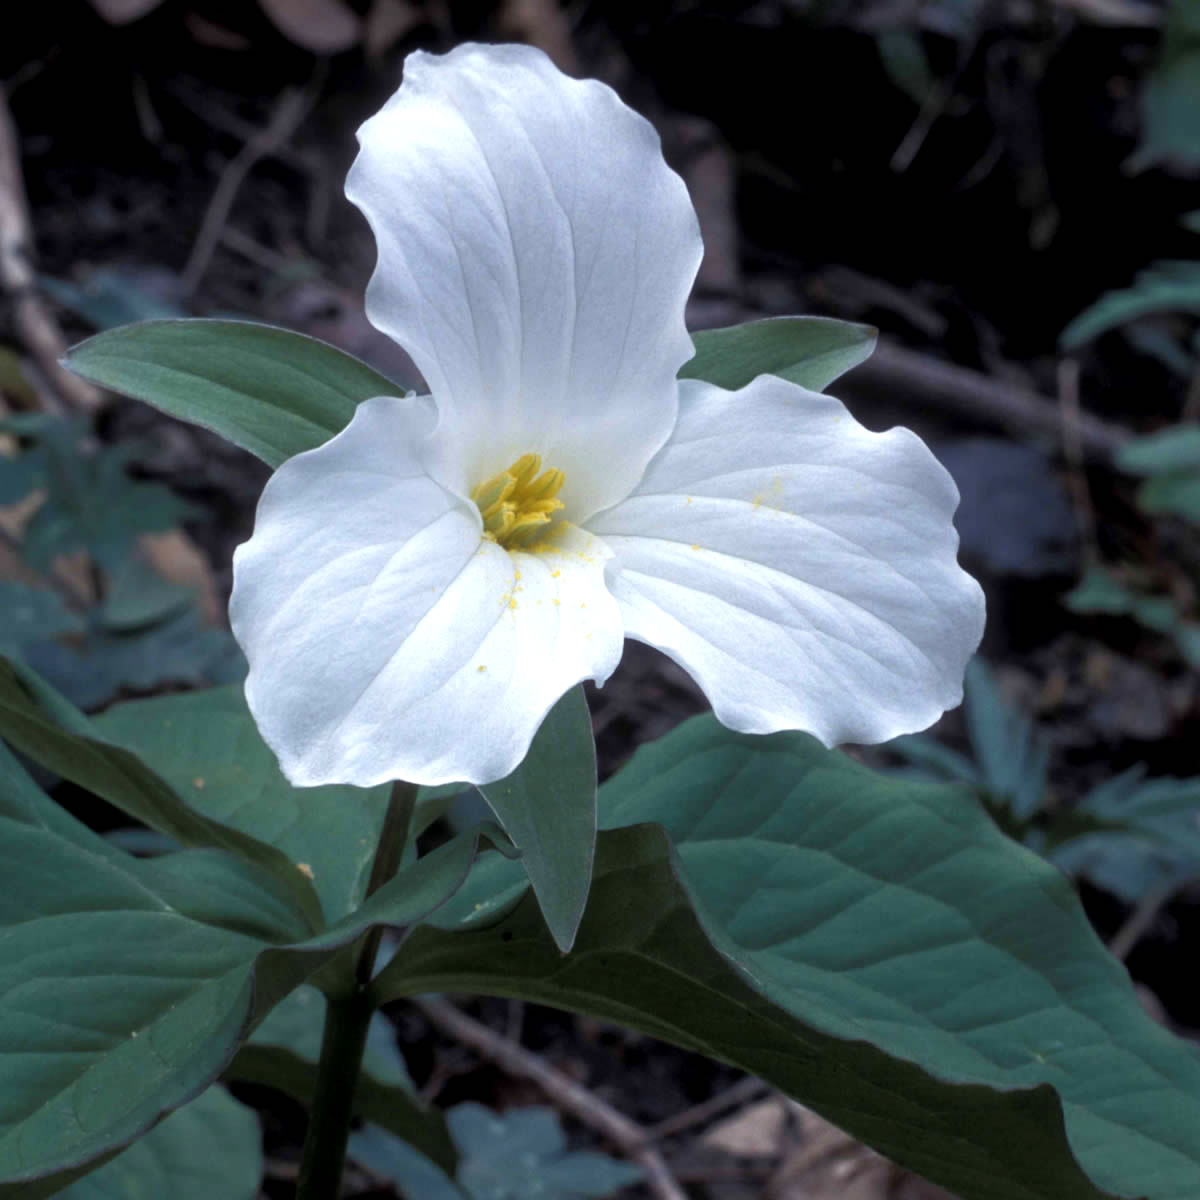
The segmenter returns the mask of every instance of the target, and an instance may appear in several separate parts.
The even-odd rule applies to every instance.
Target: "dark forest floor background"
[[[55,366],[63,346],[98,329],[153,315],[234,315],[281,324],[334,342],[409,387],[419,382],[405,355],[366,322],[361,298],[375,258],[366,224],[341,195],[358,125],[398,86],[404,54],[472,39],[532,41],[570,72],[603,78],[655,123],[699,210],[707,252],[689,314],[695,329],[788,312],[827,314],[878,326],[880,351],[834,389],[868,425],[908,424],[929,441],[960,483],[963,562],[984,581],[991,613],[983,652],[993,671],[974,691],[972,713],[948,715],[934,736],[982,764],[997,747],[1027,746],[1008,797],[982,781],[998,819],[1027,840],[1053,833],[1097,784],[1136,767],[1150,778],[1199,776],[1200,451],[1171,468],[1167,502],[1128,455],[1129,439],[1168,428],[1199,437],[1200,193],[1200,6],[1191,0],[737,0],[473,0],[51,0],[21,7],[0,32],[0,455],[19,460],[32,429],[46,453],[85,472],[87,503],[0,487],[0,645],[22,645],[4,588],[51,586],[77,607],[115,611],[116,577],[145,600],[147,585],[191,589],[186,613],[172,590],[146,625],[98,627],[45,646],[28,630],[29,658],[84,705],[237,676],[237,658],[222,629],[232,549],[247,537],[266,469],[243,453],[141,405],[95,393]],[[545,1009],[463,999],[464,1008],[499,1046],[517,1047],[643,1127],[689,1196],[868,1200],[936,1195],[806,1112],[725,1068],[633,1034]],[[1125,959],[1151,1011],[1180,1032],[1200,1029],[1200,1008],[1186,968],[1200,945],[1200,863],[1133,851],[1076,871],[1094,925]],[[477,1100],[494,1107],[567,1103],[420,1009],[390,1014],[416,1086],[443,1105]],[[686,675],[656,653],[633,645],[613,682],[590,695],[604,774],[704,704]],[[238,1088],[262,1112],[271,1167],[264,1196],[290,1195],[304,1112],[265,1088]],[[48,512],[80,524],[93,504],[105,505],[124,556],[104,592],[83,535],[65,537]],[[571,1145],[611,1149],[593,1113],[564,1107]],[[875,767],[938,769],[925,757],[854,751]],[[396,1195],[382,1180],[356,1174],[353,1195]],[[24,413],[62,417],[54,432],[12,419]],[[1198,792],[1173,817],[1197,825]]]

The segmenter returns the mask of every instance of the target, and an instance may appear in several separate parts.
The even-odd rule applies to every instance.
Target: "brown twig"
[[[512,1075],[534,1082],[562,1109],[605,1136],[628,1157],[644,1168],[646,1186],[660,1200],[686,1200],[686,1196],[671,1174],[662,1156],[647,1140],[647,1131],[595,1095],[518,1044],[510,1041],[439,997],[412,997],[412,1003],[432,1025]]]
[[[845,391],[864,389],[891,394],[903,393],[957,416],[1006,429],[1024,435],[1037,434],[1058,440],[1061,436],[1060,413],[1056,404],[1033,390],[922,354],[882,340],[873,355],[848,376]],[[1085,458],[1107,460],[1131,437],[1127,431],[1081,411],[1075,424],[1080,450]]]
[[[1065,358],[1058,363],[1058,391],[1061,416],[1063,453],[1067,464],[1071,498],[1085,549],[1086,560],[1094,564],[1100,560],[1095,514],[1084,464],[1084,455],[1080,435],[1081,410],[1079,395],[1079,364],[1077,360]]]
[[[1109,951],[1119,960],[1124,961],[1153,925],[1163,907],[1180,887],[1174,880],[1166,880],[1151,888],[1141,899],[1109,943]]]
[[[253,135],[226,166],[211,197],[186,266],[181,274],[181,287],[185,295],[192,294],[210,265],[213,254],[220,240],[237,194],[248,174],[259,161],[276,153],[292,135],[311,109],[320,86],[319,80],[315,80],[303,89],[286,88],[276,101],[267,125]]]
[[[68,344],[35,287],[32,227],[25,193],[16,128],[8,108],[4,90],[0,88],[0,291],[10,301],[14,330],[60,397],[71,407],[87,411],[97,409],[102,402],[102,392],[65,369],[60,363]]]
[[[768,1084],[754,1077],[746,1077],[718,1094],[662,1121],[646,1130],[647,1139],[659,1141],[706,1122],[726,1110],[748,1102],[769,1090]]]

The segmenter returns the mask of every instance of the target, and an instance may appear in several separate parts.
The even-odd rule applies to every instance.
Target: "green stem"
[[[368,989],[383,929],[377,925],[363,936],[355,953],[349,956],[345,991],[328,998],[319,1064],[295,1200],[338,1200],[356,1088],[371,1017],[375,1006]],[[396,873],[408,838],[417,792],[417,786],[399,781],[393,785],[367,888],[368,897]]]
[[[297,1189],[297,1200],[337,1200],[341,1192],[341,1182],[353,1108],[353,1099],[373,1007],[367,993],[358,987],[346,995],[328,1002],[317,1078]]]
[[[396,873],[407,844],[418,790],[417,785],[397,781],[393,785],[365,895],[370,896]],[[374,971],[375,961],[384,927],[376,925],[365,935],[357,958],[356,977],[358,984],[364,988],[369,983]]]

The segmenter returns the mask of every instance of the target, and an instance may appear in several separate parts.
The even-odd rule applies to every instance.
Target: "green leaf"
[[[110,633],[128,633],[159,624],[182,610],[194,606],[196,599],[195,589],[168,582],[135,554],[130,554],[121,561],[109,577],[99,617],[103,628]]]
[[[275,467],[293,455],[318,446],[346,427],[358,403],[368,398],[403,394],[398,386],[352,356],[318,340],[270,326],[226,320],[155,320],[102,333],[77,345],[67,354],[64,365],[97,385],[147,402],[171,415],[208,428]]]
[[[902,736],[887,743],[887,749],[899,756],[916,769],[919,777],[930,782],[964,783],[974,788],[983,789],[983,784],[978,769],[967,757],[943,745],[932,736],[918,734]]]
[[[41,468],[30,452],[24,452],[12,457],[0,453],[0,505],[7,506],[23,500],[37,485]],[[0,346],[0,356],[5,348]]]
[[[535,1195],[546,1200],[580,1200],[585,1197],[607,1197],[642,1180],[641,1169],[604,1155],[586,1152],[569,1152],[558,1116],[550,1109],[535,1107],[512,1110],[499,1114],[469,1101],[448,1110],[447,1119],[460,1159],[455,1182],[409,1146],[378,1128],[368,1128],[352,1136],[349,1149],[350,1157],[396,1183],[402,1195],[410,1200],[522,1200]]]
[[[742,736],[699,717],[637,755],[601,792],[601,834],[592,894],[573,954],[564,963],[543,931],[528,896],[500,924],[467,933],[419,930],[380,977],[383,996],[454,989],[515,996],[612,1019],[739,1066],[774,1083],[874,1147],[968,1200],[1093,1200],[1105,1196],[1190,1200],[1200,1193],[1200,1058],[1143,1014],[1123,970],[1096,939],[1065,876],[1004,836],[961,790],[905,783],[879,776],[801,735]],[[656,828],[628,823],[660,820],[678,850]]]
[[[605,1197],[640,1181],[643,1173],[637,1168],[599,1154],[569,1152],[557,1114],[548,1108],[530,1107],[498,1114],[470,1101],[452,1108],[447,1115],[452,1136],[462,1156],[457,1177],[461,1186],[473,1200],[521,1200],[535,1194],[550,1200],[574,1200],[578,1197]]]
[[[1181,425],[1164,429],[1152,434],[1134,439],[1119,448],[1114,459],[1120,469],[1132,474],[1149,476],[1163,473],[1192,470],[1200,471],[1200,428],[1193,425]]]
[[[447,1170],[398,1137],[375,1125],[368,1125],[350,1136],[347,1156],[375,1174],[396,1184],[402,1200],[467,1200],[465,1193],[456,1186]]]
[[[1137,499],[1142,508],[1149,513],[1173,514],[1200,525],[1200,471],[1190,473],[1168,474],[1156,476],[1146,481],[1139,489]]]
[[[596,799],[597,781],[594,739],[586,697],[580,685],[561,698],[544,720],[523,763],[510,776],[479,788],[521,854],[521,860],[555,941],[563,953],[569,951],[585,907],[590,882],[596,835]]]
[[[185,314],[178,306],[164,300],[147,286],[151,279],[146,275],[118,269],[101,268],[92,272],[82,284],[43,275],[39,277],[39,286],[57,302],[97,329],[107,329],[139,321],[169,318],[182,318]]]
[[[382,1014],[376,1013],[372,1019],[354,1103],[355,1114],[384,1128],[411,1145],[445,1169],[453,1172],[458,1158],[441,1112],[417,1099],[390,1023]],[[271,1011],[247,1043],[239,1049],[226,1073],[227,1077],[269,1085],[309,1104],[314,1092],[323,1028],[325,1000],[317,988],[303,984]]]
[[[461,835],[395,876],[361,910],[319,934],[305,937],[304,922],[268,872],[220,851],[186,851],[152,860],[134,860],[97,837],[42,796],[9,754],[0,748],[0,968],[0,1198],[40,1200],[144,1133],[163,1113],[180,1106],[215,1079],[249,1031],[291,990],[376,922],[412,927],[461,885],[475,853],[477,835]]]
[[[1102,783],[1081,800],[1071,815],[1077,818],[1092,818],[1099,824],[1111,827],[1063,840],[1048,856],[1066,872],[1084,877],[1133,905],[1154,887],[1164,884],[1179,885],[1200,875],[1200,779],[1183,780],[1168,778],[1143,780],[1139,768]]]
[[[263,1173],[261,1132],[255,1111],[237,1102],[222,1087],[212,1087],[181,1109],[174,1112],[142,1138],[99,1169],[87,1175],[58,1194],[62,1200],[151,1200],[158,1197],[178,1200],[256,1200]]]
[[[1156,313],[1185,312],[1200,313],[1200,262],[1180,261],[1167,261],[1158,263],[1138,273],[1131,287],[1107,292],[1073,320],[1060,335],[1060,344],[1064,350],[1074,350],[1101,335],[1133,320]]]
[[[1188,168],[1200,163],[1200,14],[1192,0],[1172,0],[1166,6],[1166,21],[1160,60],[1146,80],[1142,96],[1142,140],[1128,165],[1130,170],[1139,170],[1156,163],[1168,163]]]
[[[1151,435],[1137,439],[1121,448],[1117,456],[1117,465],[1128,473],[1149,477],[1138,491],[1138,502],[1145,511],[1152,513],[1171,513],[1200,524],[1200,429],[1194,425],[1182,425],[1165,429]]]
[[[885,71],[892,83],[917,105],[923,104],[934,84],[934,78],[919,34],[913,29],[898,27],[880,31],[874,35],[876,48]]]
[[[1048,785],[1048,747],[1038,735],[1030,718],[1002,698],[989,668],[982,658],[977,657],[968,664],[966,675],[966,698],[965,711],[971,744],[983,775],[983,785],[990,798],[1009,810],[1018,823],[1028,822],[1044,806]]]
[[[106,704],[124,689],[143,692],[168,684],[199,686],[228,683],[245,677],[246,661],[229,631],[206,626],[197,610],[188,609],[146,628],[117,633],[106,631],[94,621],[87,635],[74,645],[46,642],[27,645],[22,658],[50,684],[79,706],[90,709]]]
[[[288,887],[316,930],[322,923],[321,904],[309,880],[281,850],[230,825],[211,819],[183,801],[167,783],[132,752],[105,739],[95,725],[29,671],[0,657],[0,735],[35,761],[102,798],[143,823],[185,845],[226,849],[274,872]]]
[[[138,534],[166,531],[179,523],[193,509],[162,484],[135,479],[126,470],[139,448],[131,443],[89,450],[82,441],[85,433],[77,420],[65,419],[46,426],[38,434],[41,468],[40,482],[48,494],[22,532],[21,555],[38,569],[45,570],[56,556],[86,549],[106,570],[116,571]]]
[[[251,717],[241,687],[226,687],[117,704],[93,720],[96,732],[111,743],[130,750],[200,814],[276,847],[292,862],[305,864],[329,922],[357,908],[363,898],[388,801],[388,785],[368,790],[343,785],[296,789],[286,780]]]
[[[763,374],[773,374],[814,391],[821,391],[850,369],[866,360],[874,349],[878,333],[874,328],[824,317],[800,316],[763,319],[722,329],[699,332],[693,336],[697,354],[680,370],[680,378],[701,379],[729,390],[737,390]]]
[[[1200,668],[1200,625],[1183,619],[1172,597],[1155,595],[1137,590],[1118,579],[1113,573],[1102,567],[1089,567],[1076,587],[1064,597],[1064,604],[1072,611],[1080,613],[1130,616],[1145,628],[1172,638],[1183,658],[1194,667]]]
[[[15,654],[20,647],[30,642],[55,637],[61,634],[78,632],[84,627],[81,618],[68,610],[59,594],[46,589],[0,580],[0,652]]]
[[[1109,571],[1103,568],[1092,567],[1087,569],[1079,583],[1064,599],[1064,604],[1072,611],[1080,613],[1100,613],[1110,615],[1130,615],[1136,606],[1139,594],[1118,579]]]

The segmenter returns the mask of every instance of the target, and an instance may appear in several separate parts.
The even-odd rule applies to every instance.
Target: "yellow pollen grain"
[[[510,598],[508,606],[510,610],[515,610],[518,608],[518,604],[515,598]]]
[[[556,597],[552,599],[555,606],[560,606],[561,602],[559,598]]]
[[[693,551],[698,551],[700,548],[699,544],[692,544],[690,548]]]
[[[481,664],[477,666],[477,672],[486,672],[487,668],[486,664]]]
[[[561,570],[557,569],[551,572],[552,578],[559,578],[561,574]]]

